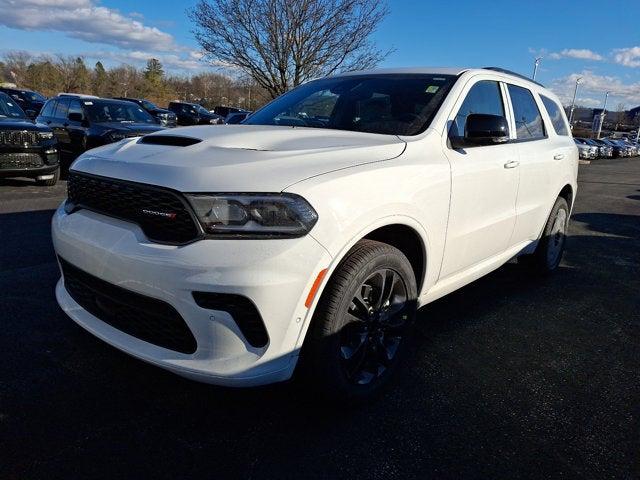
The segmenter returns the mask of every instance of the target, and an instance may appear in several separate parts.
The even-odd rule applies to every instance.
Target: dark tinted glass
[[[68,112],[68,108],[70,100],[67,98],[59,98],[55,113],[55,118],[62,119],[66,119],[67,117]]]
[[[25,118],[26,116],[22,109],[18,106],[14,100],[4,93],[0,93],[0,118]]]
[[[545,131],[543,122],[538,108],[532,93],[528,89],[509,84],[508,89],[513,107],[516,126],[516,135],[518,140],[529,140],[543,138],[545,137]]]
[[[471,87],[465,99],[456,116],[450,131],[450,136],[463,136],[465,131],[466,120],[469,114],[487,114],[500,116],[504,116],[504,109],[501,92],[498,82],[485,80],[477,83]]]
[[[48,101],[47,101],[42,110],[40,113],[40,116],[47,117],[52,117],[56,108],[57,100],[50,100]]]
[[[97,100],[84,101],[84,107],[88,114],[88,118],[93,122],[100,123],[110,123],[114,122],[125,123],[156,123],[155,119],[150,115],[146,111],[136,104],[128,101],[117,102]]]
[[[83,110],[81,105],[79,101],[75,100],[72,100],[69,105],[68,114],[75,113],[77,113],[83,115]]]
[[[332,129],[396,135],[415,135],[425,130],[456,77],[449,75],[421,74],[408,75],[364,75],[327,78],[307,83],[283,95],[253,114],[243,122],[244,124],[293,126]]]
[[[542,95],[540,96],[549,116],[551,119],[553,127],[555,131],[558,135],[569,135],[569,131],[565,122],[563,113],[561,108],[556,102],[549,98]]]

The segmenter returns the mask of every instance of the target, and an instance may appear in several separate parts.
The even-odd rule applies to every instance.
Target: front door
[[[514,144],[508,143],[486,146],[475,146],[462,149],[453,149],[447,146],[445,152],[451,165],[451,199],[444,258],[439,279],[446,278],[505,251],[508,247],[515,223],[515,208],[519,179],[518,154]],[[449,136],[463,136],[467,116],[472,113],[498,115],[507,117],[504,87],[498,82],[475,77],[469,83],[453,111],[449,123]]]

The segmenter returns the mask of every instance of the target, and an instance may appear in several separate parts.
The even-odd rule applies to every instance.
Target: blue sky
[[[389,0],[390,14],[375,34],[374,41],[382,49],[395,49],[381,66],[433,65],[438,66],[499,66],[530,75],[535,56],[543,56],[537,79],[549,86],[566,101],[570,100],[576,78],[583,77],[577,103],[587,106],[601,106],[605,90],[612,90],[609,107],[614,108],[621,102],[628,108],[640,104],[640,2],[599,2],[588,0],[578,2],[550,1],[527,2],[459,0],[455,2]],[[196,1],[164,0],[140,1],[108,0],[0,0],[0,53],[12,50],[24,50],[37,54],[57,54],[84,55],[90,64],[99,59],[110,65],[126,62],[140,66],[151,56],[159,58],[171,72],[191,73],[208,68],[199,59],[198,47],[190,32],[191,26],[185,12]]]

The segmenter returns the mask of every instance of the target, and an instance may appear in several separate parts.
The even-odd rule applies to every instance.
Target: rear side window
[[[469,114],[487,114],[501,116],[505,117],[503,103],[499,83],[495,81],[484,80],[478,82],[472,86],[467,95],[454,120],[450,133],[451,136],[464,136],[466,121]]]
[[[84,116],[83,110],[81,105],[79,101],[75,100],[74,100],[70,102],[70,103],[68,111],[69,114],[74,113],[78,113]]]
[[[513,107],[516,126],[516,136],[518,140],[532,140],[544,138],[546,137],[543,120],[532,93],[528,89],[509,84],[508,89]]]
[[[55,118],[62,119],[66,119],[68,111],[69,99],[60,99],[59,101],[58,99],[58,104],[55,113]]]
[[[569,131],[567,127],[561,107],[557,103],[551,99],[542,95],[541,94],[541,99],[550,118],[554,129],[557,135],[565,136],[569,136]]]
[[[44,106],[41,112],[40,111],[40,116],[47,117],[52,117],[55,110],[55,108],[57,101],[55,100],[49,100]]]

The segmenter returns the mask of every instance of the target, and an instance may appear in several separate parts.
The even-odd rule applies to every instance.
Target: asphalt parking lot
[[[559,271],[549,279],[529,279],[517,265],[509,264],[481,280],[421,310],[416,342],[405,370],[382,399],[358,410],[324,409],[290,384],[250,390],[229,390],[191,382],[135,360],[96,339],[69,320],[57,307],[53,289],[58,276],[50,239],[49,217],[64,196],[64,181],[53,188],[40,188],[25,180],[0,181],[0,479],[109,478],[349,478],[479,478],[490,479],[543,478],[640,479],[640,158],[595,161],[581,166],[579,188],[566,257]]]

